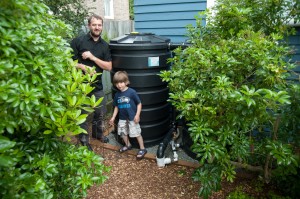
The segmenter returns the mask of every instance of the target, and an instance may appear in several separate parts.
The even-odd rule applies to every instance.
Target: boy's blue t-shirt
[[[128,89],[127,90],[123,92],[119,91],[115,94],[114,98],[114,102],[113,105],[118,107],[119,111],[119,119],[124,120],[130,119],[129,120],[129,121],[133,121],[137,111],[137,105],[142,102],[134,89],[128,87]]]

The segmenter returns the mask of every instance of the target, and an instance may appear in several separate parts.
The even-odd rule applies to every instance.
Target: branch
[[[231,164],[238,168],[242,168],[247,169],[251,171],[258,172],[263,172],[263,168],[260,166],[253,166],[248,164],[242,163],[231,161],[230,162]]]
[[[271,157],[270,154],[268,154],[266,160],[264,168],[264,179],[266,183],[269,183],[270,181],[270,176],[269,165]]]

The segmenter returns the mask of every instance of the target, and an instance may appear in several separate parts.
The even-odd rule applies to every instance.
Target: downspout
[[[177,129],[175,123],[173,123],[172,127],[168,132],[164,139],[163,140],[159,145],[157,151],[156,158],[158,167],[163,167],[167,164],[171,164],[169,163],[174,162],[178,161],[177,148],[180,146],[174,141],[178,138],[179,134],[177,131]],[[168,145],[169,144],[170,144],[173,152],[173,159],[172,159],[169,157],[165,157],[165,151]]]

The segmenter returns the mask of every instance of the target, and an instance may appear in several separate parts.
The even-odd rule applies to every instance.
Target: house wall
[[[288,42],[291,47],[292,47],[293,51],[292,56],[290,62],[296,64],[296,68],[293,70],[300,75],[300,26],[298,26],[296,27],[295,28],[297,32],[296,35],[292,35],[288,37]],[[298,83],[299,81],[299,77],[295,75],[294,74],[293,79],[296,80]]]
[[[89,11],[98,15],[103,16],[104,16],[104,6],[103,1],[105,0],[96,0],[94,3],[94,0],[85,0],[84,4],[88,7],[90,8]]]
[[[114,13],[114,17],[113,20],[129,20],[129,0],[113,0]],[[92,9],[90,9],[90,12],[92,12],[101,16],[104,16],[104,0],[95,0],[95,3],[94,0],[85,0],[85,5],[89,6],[87,7],[92,7]]]
[[[129,10],[129,0],[114,0],[114,19],[117,20],[128,20],[130,19]]]
[[[188,38],[185,36],[187,32],[186,29],[186,25],[190,24],[194,25],[196,24],[195,15],[198,15],[199,12],[205,10],[207,6],[207,0],[190,0],[186,1],[180,0],[153,0],[149,1],[141,0],[135,0],[134,3],[135,25],[135,31],[143,33],[153,33],[157,35],[163,36],[171,39],[171,42],[177,43],[185,42]]]

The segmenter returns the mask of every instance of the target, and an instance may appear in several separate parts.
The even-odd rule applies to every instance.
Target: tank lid
[[[131,32],[130,34],[126,34],[124,35],[110,40],[110,44],[154,44],[169,43],[171,39],[156,35],[152,33],[147,33]]]

